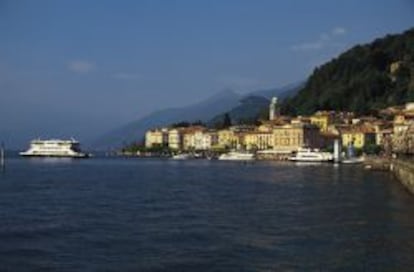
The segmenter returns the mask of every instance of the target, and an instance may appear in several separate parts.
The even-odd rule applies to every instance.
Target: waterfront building
[[[255,131],[251,132],[248,132],[244,134],[244,140],[243,142],[247,150],[264,150],[273,148],[273,134],[271,131],[265,132],[267,131]]]
[[[393,143],[393,151],[399,153],[410,154],[414,154],[414,121],[407,123],[407,127],[405,131],[400,133],[396,135],[394,134],[393,140],[392,145]]]
[[[404,112],[396,115],[394,119],[393,126],[393,135],[392,139],[393,151],[401,153],[412,153],[412,147],[414,144],[414,113],[408,112]]]
[[[351,112],[346,112],[342,111],[340,112],[335,112],[335,117],[334,124],[344,124],[348,125],[352,124],[352,119],[356,118],[355,117],[355,113]]]
[[[261,120],[261,125],[260,125],[256,128],[260,131],[272,131],[275,126],[285,125],[291,123],[292,118],[287,116],[283,116],[279,115],[280,116],[275,116],[273,120]]]
[[[221,148],[239,149],[244,146],[245,146],[244,142],[244,138],[245,134],[253,131],[257,128],[255,126],[247,125],[236,125],[238,126],[233,126],[226,129],[219,130],[217,133],[218,135],[218,146]]]
[[[376,145],[383,146],[384,144],[385,139],[391,137],[392,133],[393,133],[392,124],[388,122],[380,120],[376,120],[378,121],[372,122],[372,125],[374,129],[376,137],[375,142]]]
[[[340,128],[341,139],[342,141],[342,147],[346,147],[351,144],[356,148],[362,148],[367,145],[376,143],[376,135],[375,130],[372,125],[365,124],[360,125],[353,125],[346,127]]]
[[[296,117],[291,119],[290,122],[292,124],[311,124],[311,119],[310,117],[302,116],[298,116]]]
[[[173,128],[175,129],[170,129],[168,132],[168,144],[169,148],[173,149],[178,150],[182,149],[183,139],[183,129],[181,128]]]
[[[183,129],[183,144],[182,148],[185,150],[200,150],[204,149],[203,143],[204,141],[204,132],[206,128],[202,126],[193,126]]]
[[[235,134],[233,130],[229,129],[222,129],[217,132],[218,136],[218,145],[222,148],[234,148]]]
[[[320,129],[316,125],[303,123],[299,123],[297,124],[291,124],[279,126],[275,126],[273,129],[273,149],[293,152],[297,150],[302,147],[319,148],[321,147],[321,142]]]
[[[168,144],[168,129],[164,128],[160,129],[155,129],[147,131],[145,135],[145,145],[147,148],[151,148],[157,146],[167,146]]]
[[[209,130],[211,131],[208,131],[203,134],[202,145],[201,149],[204,150],[210,150],[214,148],[218,147],[218,143],[219,143],[218,139],[218,135],[217,131],[213,130]]]
[[[332,124],[334,122],[335,118],[335,112],[327,111],[319,111],[310,117],[310,123],[315,125],[319,127],[322,132],[326,132],[328,130],[328,126]]]
[[[263,123],[257,127],[257,131],[262,132],[272,132],[273,126],[270,122],[266,122],[268,123]]]
[[[380,114],[388,118],[393,117],[392,126],[392,136],[389,135],[388,130],[384,138],[383,145],[387,146],[391,146],[392,151],[398,153],[414,153],[413,147],[414,145],[414,102],[410,102],[403,105],[389,107],[380,111]]]

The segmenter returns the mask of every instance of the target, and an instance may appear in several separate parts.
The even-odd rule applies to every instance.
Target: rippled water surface
[[[24,159],[8,159],[6,173],[0,173],[0,271],[310,271],[410,271],[414,270],[414,198],[387,173],[366,171],[356,166],[308,165],[262,162],[247,164],[213,161],[179,161],[136,159],[102,159],[96,158],[84,160]]]

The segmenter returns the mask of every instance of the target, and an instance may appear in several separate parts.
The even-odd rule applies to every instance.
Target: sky
[[[109,130],[144,116],[152,111],[191,104],[202,100],[224,89],[230,89],[243,94],[254,90],[274,88],[305,80],[315,68],[356,44],[366,43],[387,34],[398,33],[414,26],[414,1],[408,0],[278,0],[203,0],[140,0],[136,1],[26,0],[0,0],[0,139],[10,145],[18,145],[35,137],[75,137],[81,140],[96,137]]]

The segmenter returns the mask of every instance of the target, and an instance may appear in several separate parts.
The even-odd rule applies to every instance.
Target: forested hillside
[[[285,101],[281,110],[286,114],[310,114],[318,110],[341,110],[354,111],[360,114],[364,114],[392,105],[400,104],[410,101],[414,101],[414,28],[397,35],[388,35],[369,44],[356,46],[327,63],[315,69],[302,90],[294,97]]]

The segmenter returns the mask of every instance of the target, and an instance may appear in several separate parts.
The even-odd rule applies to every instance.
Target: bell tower
[[[279,113],[277,107],[277,99],[278,101],[277,97],[273,97],[271,100],[271,102],[269,106],[269,120],[274,120],[275,116],[279,115]]]

